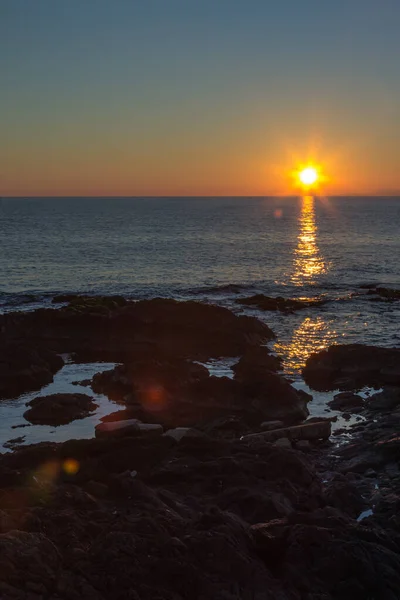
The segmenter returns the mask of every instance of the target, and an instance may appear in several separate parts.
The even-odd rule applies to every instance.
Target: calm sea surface
[[[291,297],[324,297],[330,300],[326,305],[288,316],[250,311],[268,322],[278,334],[277,350],[285,356],[287,371],[295,375],[310,351],[337,342],[357,341],[396,346],[400,346],[399,303],[375,302],[360,285],[374,282],[400,287],[400,198],[340,198],[324,199],[307,197],[300,198],[145,198],[1,199],[0,204],[0,306],[1,310],[28,309],[50,303],[52,294],[63,291],[114,294],[118,293],[137,298],[159,296],[210,300],[242,310],[234,301],[238,297],[258,293]]]
[[[51,306],[52,295],[61,291],[127,295],[134,298],[161,296],[216,302],[237,311],[255,315],[270,325],[278,335],[273,349],[284,357],[285,372],[294,379],[293,385],[307,390],[299,371],[310,353],[336,343],[360,342],[400,347],[400,302],[384,302],[369,294],[364,284],[380,284],[400,288],[400,198],[354,198],[324,199],[306,198],[269,198],[57,199],[1,199],[0,204],[0,311],[30,310],[39,306]],[[21,429],[12,428],[26,423],[23,417],[26,402],[39,392],[0,402],[0,444],[21,435],[19,442],[28,443],[46,440],[62,441],[71,437],[93,437],[95,425],[103,415],[116,410],[117,406],[103,397],[96,397],[100,407],[91,417],[62,427],[53,428],[37,425]],[[257,293],[304,298],[323,298],[328,301],[322,306],[300,311],[291,315],[242,308],[235,300]],[[88,390],[72,384],[112,365],[76,365],[70,362],[55,377],[54,382],[41,390],[40,394]],[[326,403],[334,395],[313,392],[314,400],[310,405],[311,415],[325,415]],[[229,375],[232,361],[223,360],[207,365],[215,375]],[[338,428],[347,425],[339,415]]]

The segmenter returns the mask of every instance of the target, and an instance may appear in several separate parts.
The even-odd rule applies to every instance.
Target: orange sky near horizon
[[[400,3],[377,7],[375,0],[362,0],[362,12],[353,2],[323,3],[318,0],[287,0],[287,5],[259,0],[226,0],[129,2],[118,0],[114,3],[74,0],[68,2],[7,0],[0,21],[0,64],[3,88],[0,97],[0,196],[239,196],[294,195],[297,191],[290,174],[302,164],[318,163],[326,179],[319,192],[328,195],[364,194],[381,195],[400,193],[400,88],[398,19],[400,15]]]
[[[0,163],[1,196],[5,197],[20,196],[235,196],[295,195],[298,191],[291,173],[301,165],[318,164],[325,179],[318,192],[325,195],[367,194],[371,195],[396,194],[400,183],[396,169],[386,164],[367,163],[356,147],[329,152],[321,147],[317,152],[288,145],[279,149],[278,141],[274,141],[274,157],[270,156],[267,141],[264,153],[260,141],[251,143],[238,139],[234,144],[228,139],[226,147],[222,138],[214,144],[212,139],[207,143],[189,145],[178,140],[169,146],[168,139],[146,145],[110,143],[100,135],[95,145],[86,144],[78,138],[55,146],[36,144],[36,147],[23,144],[7,154]]]

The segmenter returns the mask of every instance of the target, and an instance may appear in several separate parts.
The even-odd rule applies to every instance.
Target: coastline
[[[118,298],[73,298],[63,307],[0,316],[2,349],[8,361],[8,377],[2,379],[2,396],[41,388],[62,371],[66,352],[76,364],[108,362],[106,370],[85,382],[72,403],[50,396],[30,408],[28,418],[57,427],[62,422],[78,423],[94,413],[89,401],[94,391],[109,397],[116,410],[97,421],[96,438],[61,442],[41,442],[0,455],[2,580],[0,589],[6,597],[99,598],[221,598],[257,597],[290,599],[333,598],[395,598],[400,586],[400,522],[397,516],[400,494],[398,424],[400,420],[400,350],[370,348],[368,363],[363,346],[355,349],[349,362],[349,346],[336,347],[334,357],[322,350],[309,360],[303,376],[318,389],[343,390],[335,399],[337,412],[353,419],[347,431],[337,428],[330,437],[331,420],[307,416],[313,400],[290,384],[281,373],[280,360],[265,346],[274,339],[274,332],[263,322],[214,305],[161,299],[133,302]],[[230,356],[230,377],[216,377],[203,365]],[[356,393],[366,385],[371,387],[368,397]]]

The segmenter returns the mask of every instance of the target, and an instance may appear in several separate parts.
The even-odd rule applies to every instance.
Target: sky
[[[326,194],[387,194],[400,191],[400,0],[0,0],[0,196],[81,196],[264,195],[293,193],[290,173],[301,164],[318,163],[325,177]]]

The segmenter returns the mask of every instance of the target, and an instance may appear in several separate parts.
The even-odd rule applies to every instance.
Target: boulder
[[[377,411],[380,410],[390,410],[397,407],[400,403],[400,387],[385,387],[382,391],[372,395],[368,399],[366,403],[369,410]]]
[[[24,417],[30,422],[34,424],[49,425],[55,426],[69,423],[75,420],[84,418],[90,415],[98,406],[89,395],[81,394],[64,394],[60,393],[46,396],[37,397],[26,404],[31,408],[24,413]]]
[[[235,374],[235,381],[240,382],[241,393],[244,398],[251,402],[252,407],[258,410],[261,416],[266,420],[280,420],[287,424],[292,424],[303,420],[307,417],[309,413],[307,405],[308,399],[297,392],[284,377],[270,371],[262,369],[254,369],[250,368],[245,370],[240,370],[238,375]]]
[[[250,378],[254,374],[262,372],[266,370],[275,372],[279,370],[281,366],[281,359],[271,354],[269,349],[265,346],[254,346],[249,348],[236,364],[232,366],[232,370],[234,373],[236,379],[241,380]]]
[[[335,395],[332,401],[326,403],[334,410],[343,411],[341,410],[351,411],[355,408],[359,408],[364,406],[364,401],[362,397],[356,394],[349,392],[342,392]]]
[[[359,344],[332,346],[328,349],[312,354],[307,360],[303,371],[303,375],[306,382],[312,388],[323,391],[335,389],[341,380],[349,381],[349,379],[353,381],[353,388],[359,388],[366,385],[373,386],[380,386],[386,383],[389,376],[391,384],[400,384],[400,349],[394,348],[384,348]]]

